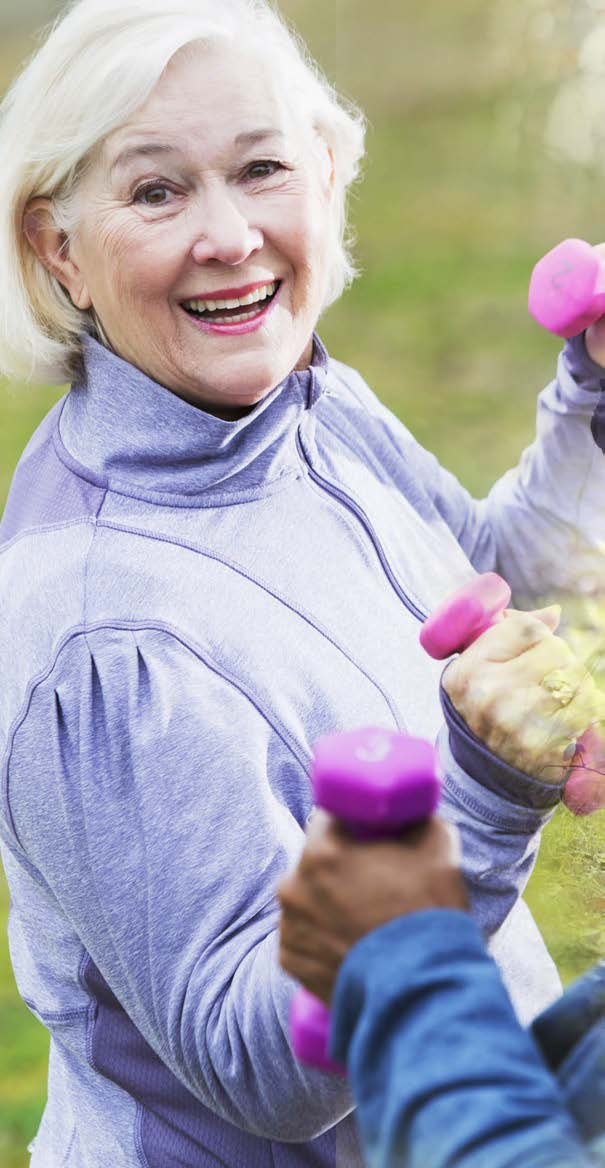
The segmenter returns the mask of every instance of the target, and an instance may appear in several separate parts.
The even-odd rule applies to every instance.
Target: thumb
[[[562,610],[560,604],[554,604],[538,610],[534,610],[529,614],[540,620],[553,632],[558,628],[560,622]]]

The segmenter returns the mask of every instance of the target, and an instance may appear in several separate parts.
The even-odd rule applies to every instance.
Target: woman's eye
[[[276,160],[261,160],[250,165],[246,171],[246,176],[253,179],[257,179],[271,176],[279,170],[284,170],[283,164]]]
[[[163,195],[170,194],[169,188],[162,184],[158,183],[139,188],[134,194],[133,201],[141,203],[146,206],[160,206],[165,205],[167,199],[161,197]]]

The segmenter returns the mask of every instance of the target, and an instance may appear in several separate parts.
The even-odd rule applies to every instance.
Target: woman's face
[[[67,285],[79,308],[93,307],[108,341],[116,353],[183,398],[224,418],[240,417],[298,365],[305,365],[311,354],[311,335],[320,311],[327,280],[332,237],[332,171],[329,150],[289,111],[272,75],[258,57],[229,46],[182,50],[173,60],[145,106],[128,123],[105,140],[81,186],[80,223],[68,254],[75,273]],[[253,296],[245,305],[216,305]]]

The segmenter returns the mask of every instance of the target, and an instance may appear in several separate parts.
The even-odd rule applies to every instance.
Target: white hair
[[[364,148],[365,120],[359,109],[334,91],[296,33],[290,29],[268,0],[79,0],[57,20],[47,39],[11,87],[0,109],[0,373],[10,378],[60,384],[71,379],[80,361],[82,332],[99,332],[93,313],[77,309],[58,280],[45,269],[23,234],[23,217],[28,203],[37,196],[52,197],[56,225],[69,237],[77,228],[77,188],[95,148],[145,104],[175,53],[194,42],[231,38],[239,45],[258,44],[275,55],[275,67],[284,71],[285,93],[333,153],[336,207],[333,253],[322,311],[334,301],[357,274],[351,256],[346,210],[348,188],[358,175]]]

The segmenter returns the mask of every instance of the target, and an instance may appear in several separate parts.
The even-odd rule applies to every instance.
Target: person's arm
[[[599,1163],[605,1163],[605,961],[602,961],[572,984],[556,1002],[532,1023],[532,1034],[548,1067],[556,1074],[568,1108],[574,1117],[585,1141],[590,1144]]]
[[[479,929],[469,916],[457,837],[438,816],[406,829],[399,838],[360,842],[326,815],[317,815],[298,866],[281,884],[280,960],[285,969],[332,1008],[330,1053],[347,1067],[358,1107],[357,1122],[370,1168],[517,1168],[583,1168],[591,1162],[558,1087],[529,1035],[520,1027],[493,961],[487,955]]]
[[[333,362],[335,377],[340,377],[366,418],[348,429],[348,441],[362,451],[369,432],[371,450],[379,454],[381,471],[394,483],[438,536],[440,524],[447,528],[477,571],[498,570],[512,587],[515,607],[530,608],[545,597],[568,592],[581,595],[605,589],[605,509],[602,502],[605,492],[605,408],[601,391],[605,381],[605,370],[588,356],[583,335],[567,342],[558,360],[556,378],[538,395],[536,439],[523,453],[516,468],[506,471],[483,500],[475,500],[450,471],[416,441],[404,425],[380,401],[356,372]],[[498,424],[497,402],[494,407],[494,426]]]
[[[346,1063],[358,1108],[357,1121],[369,1167],[378,1168],[526,1168],[586,1168],[593,1163],[553,1076],[547,1069],[530,1034],[519,1026],[494,962],[487,956],[478,927],[465,912],[434,908],[397,919],[368,934],[352,948],[340,967],[332,1003],[332,1056]]]
[[[497,551],[496,566],[509,581],[518,605],[526,598],[570,592],[580,596],[603,593],[605,586],[605,513],[602,503],[605,482],[604,431],[601,421],[605,368],[595,363],[587,351],[585,334],[568,341],[558,359],[556,377],[538,397],[536,440],[524,453],[517,468],[506,473],[494,486],[483,504],[484,518],[494,534]]]
[[[51,671],[34,686],[24,718],[15,730],[7,768],[7,795],[15,847],[52,895],[113,994],[156,1054],[195,1097],[220,1116],[251,1133],[280,1140],[306,1141],[333,1125],[353,1108],[347,1084],[304,1068],[293,1058],[288,1037],[288,1009],[294,986],[278,966],[275,883],[300,852],[310,799],[306,760],[237,683],[166,631],[101,628],[74,636],[62,648]]]

